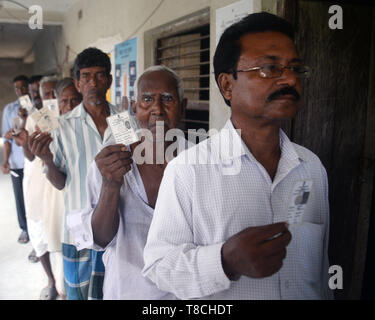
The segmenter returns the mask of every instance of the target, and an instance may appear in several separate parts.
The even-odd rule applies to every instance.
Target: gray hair
[[[40,80],[39,87],[40,96],[43,97],[42,86],[43,88],[44,83],[51,82],[57,83],[58,81],[58,80],[57,76],[45,76]]]
[[[175,80],[176,81],[178,97],[179,98],[179,102],[182,102],[183,96],[184,98],[184,93],[183,82],[179,75],[173,70],[164,65],[155,65],[148,68],[140,75],[136,81],[135,90],[135,97],[137,97],[138,91],[138,87],[140,79],[144,76],[152,72],[161,71],[169,73]]]
[[[74,88],[74,82],[73,78],[69,77],[67,77],[60,80],[58,81],[56,85],[54,91],[55,89],[55,95],[58,100],[60,96],[63,91],[68,87],[73,86]]]

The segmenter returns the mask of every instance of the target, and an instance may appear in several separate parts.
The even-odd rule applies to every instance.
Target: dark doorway
[[[278,12],[294,24],[297,32],[296,43],[301,57],[313,70],[311,78],[304,83],[303,106],[296,119],[284,127],[293,141],[308,148],[319,156],[327,171],[330,185],[329,193],[331,214],[330,225],[330,242],[329,253],[331,265],[340,265],[343,270],[343,289],[334,291],[337,299],[360,299],[363,282],[371,281],[367,273],[363,279],[366,264],[370,259],[367,253],[368,231],[373,193],[374,175],[374,154],[375,144],[374,127],[374,92],[375,88],[374,53],[375,18],[373,6],[351,2],[340,3],[336,2],[298,0],[300,1],[278,1]],[[331,15],[328,11],[330,6],[340,4],[343,10],[343,29],[330,30],[328,23]],[[368,253],[374,257],[373,247]],[[374,289],[369,289],[372,293],[374,297]]]

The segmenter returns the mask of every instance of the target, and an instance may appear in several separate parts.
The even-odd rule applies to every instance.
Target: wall
[[[59,53],[63,52],[63,43],[61,35],[62,30],[62,26],[44,26],[43,32],[39,35],[34,45],[34,57],[35,57],[33,70],[34,74],[40,74],[44,75],[51,74],[57,72],[57,65],[61,63],[63,58],[63,55]]]
[[[17,97],[14,91],[13,82],[12,82],[15,76],[22,74],[29,76],[32,74],[33,64],[23,64],[21,59],[0,59],[0,71],[1,69],[0,76],[0,119],[2,119],[2,112],[5,106],[9,103],[16,100]],[[1,121],[0,123],[0,129],[1,127]]]
[[[118,37],[123,41],[138,36],[138,70],[140,74],[144,69],[145,62],[144,43],[144,32],[206,8],[210,8],[211,62],[213,57],[216,43],[215,38],[216,32],[215,27],[216,9],[232,3],[237,0],[193,0],[189,1],[181,0],[148,0],[128,1],[119,0],[99,1],[81,0],[66,13],[63,26],[62,37],[59,54],[60,61],[65,54],[66,45],[70,47],[69,61],[71,64],[78,53],[101,38]],[[213,74],[210,79],[210,128],[220,129],[228,118],[231,110],[225,105],[216,85]],[[266,10],[275,12],[275,1],[267,1],[254,0],[255,11]],[[82,18],[78,19],[78,13],[82,9]],[[150,16],[157,7],[157,9],[151,17]]]

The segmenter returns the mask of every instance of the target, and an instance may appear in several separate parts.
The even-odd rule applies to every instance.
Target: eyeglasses
[[[247,69],[241,70],[236,70],[236,72],[243,72],[254,71],[259,70],[259,73],[260,77],[265,78],[275,78],[279,77],[283,74],[284,70],[284,69],[288,69],[292,72],[293,72],[296,77],[301,78],[308,78],[310,75],[310,68],[307,66],[296,65],[288,66],[284,66],[280,64],[264,64],[264,65],[256,67],[252,67]]]

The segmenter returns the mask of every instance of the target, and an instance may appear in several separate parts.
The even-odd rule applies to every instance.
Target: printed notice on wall
[[[226,28],[236,22],[240,20],[247,15],[254,12],[254,0],[242,0],[216,10],[216,45],[218,44],[220,37]]]
[[[115,46],[115,68],[114,72],[115,88],[115,99],[114,104],[119,107],[120,106],[122,97],[125,96],[129,97],[130,99],[134,98],[134,89],[135,83],[137,76],[137,39],[136,37],[129,40],[123,42]]]

